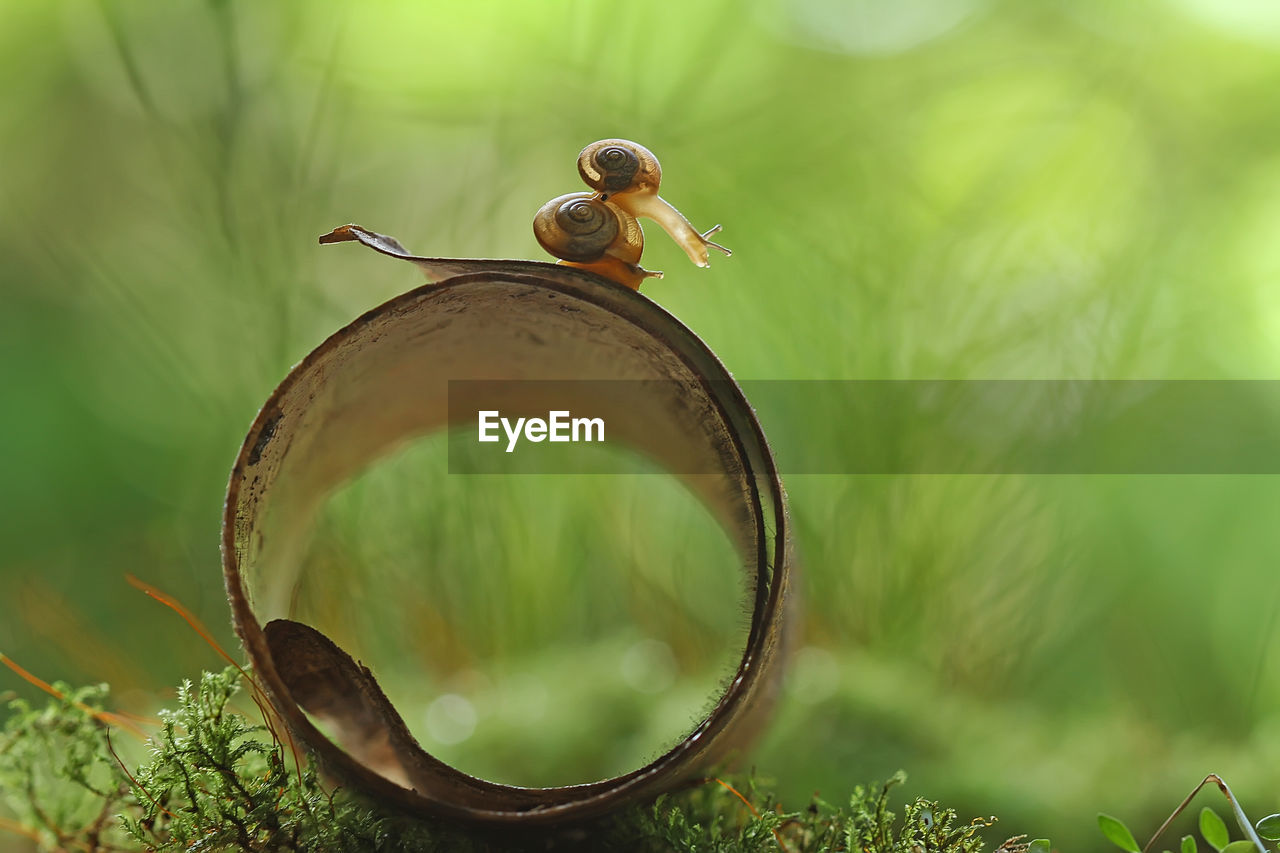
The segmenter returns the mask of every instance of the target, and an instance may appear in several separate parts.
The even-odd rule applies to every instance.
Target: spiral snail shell
[[[656,156],[641,144],[622,139],[607,139],[590,144],[579,153],[578,170],[585,183],[592,188],[607,195],[624,192],[656,192],[661,182],[661,168]]]
[[[562,195],[547,202],[536,214],[533,225],[535,237],[543,248],[558,259],[578,263],[588,263],[600,260],[607,255],[630,264],[638,263],[643,247],[643,234],[634,217],[601,199],[597,193],[580,192]]]

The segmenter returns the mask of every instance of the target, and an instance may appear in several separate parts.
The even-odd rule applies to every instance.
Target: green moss
[[[845,807],[814,800],[804,810],[788,813],[754,777],[732,780],[708,779],[590,826],[536,837],[498,838],[393,814],[351,793],[327,789],[309,757],[297,761],[268,725],[256,723],[228,704],[241,685],[238,671],[229,669],[180,686],[175,710],[160,712],[160,730],[149,742],[149,757],[132,771],[120,759],[100,714],[107,698],[106,686],[73,690],[59,684],[63,696],[38,709],[22,701],[11,701],[0,744],[0,802],[12,812],[16,823],[47,849],[194,851],[496,851],[528,848],[736,853],[785,849],[794,853],[853,850],[875,853],[978,853],[984,848],[980,832],[995,820],[984,818],[963,823],[954,811],[920,798],[905,806],[900,819],[888,807],[890,789],[905,777],[900,773],[887,783],[856,788]]]
[[[85,847],[92,850],[124,849],[125,835],[114,815],[131,802],[127,778],[113,757],[107,727],[85,709],[100,709],[108,693],[105,685],[73,689],[64,684],[53,685],[63,696],[49,701],[45,707],[36,709],[21,699],[11,701],[0,739],[0,801],[14,816],[14,820],[49,849]]]

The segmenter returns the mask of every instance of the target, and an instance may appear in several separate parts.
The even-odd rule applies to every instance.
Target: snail
[[[707,239],[721,229],[719,225],[700,234],[681,213],[657,194],[661,179],[661,167],[655,155],[641,144],[621,139],[605,139],[589,145],[579,153],[578,170],[584,181],[604,199],[637,218],[646,217],[655,221],[682,247],[697,266],[709,267],[708,248],[714,248],[729,257],[731,250]]]
[[[638,264],[643,248],[643,233],[634,216],[617,206],[603,199],[599,193],[578,192],[562,195],[544,204],[535,216],[533,226],[536,239],[547,252],[561,259],[561,263],[593,271],[634,289],[647,277],[661,277],[661,273],[644,270]]]

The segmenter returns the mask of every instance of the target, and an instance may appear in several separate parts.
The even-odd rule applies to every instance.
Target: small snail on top
[[[578,169],[582,179],[595,193],[573,193],[553,199],[540,209],[534,220],[534,233],[542,247],[566,264],[592,270],[636,290],[645,277],[661,277],[661,273],[647,271],[638,266],[644,238],[636,220],[642,216],[656,221],[686,252],[692,261],[700,267],[709,266],[708,247],[730,255],[730,250],[707,239],[720,229],[720,225],[700,234],[682,214],[657,194],[662,173],[657,158],[645,147],[625,139],[607,139],[590,144],[579,154]]]
[[[636,143],[620,139],[605,139],[587,146],[579,155],[578,168],[583,180],[605,198],[634,216],[652,218],[684,249],[694,263],[701,267],[709,266],[707,247],[716,248],[727,256],[731,254],[730,250],[708,240],[708,236],[719,230],[718,225],[704,234],[697,232],[682,214],[657,194],[661,179],[661,169],[657,158],[646,148]]]

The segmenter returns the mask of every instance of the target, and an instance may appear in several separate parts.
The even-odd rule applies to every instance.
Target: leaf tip
[[[319,244],[325,244],[348,241],[354,241],[358,239],[352,230],[355,226],[348,224],[336,228],[318,238]]]

